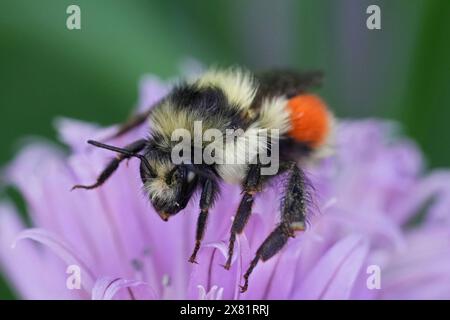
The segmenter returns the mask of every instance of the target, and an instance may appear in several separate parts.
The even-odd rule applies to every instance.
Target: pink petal
[[[450,268],[450,232],[444,224],[443,226],[430,226],[412,231],[407,239],[408,245],[406,249],[400,252],[392,253],[388,265],[383,268],[383,272],[382,289],[380,293],[382,298],[392,299],[427,298],[446,299],[450,298],[448,287],[450,282],[450,278],[448,271]]]
[[[151,75],[147,75],[142,78],[139,85],[140,89],[139,90],[140,94],[138,104],[138,111],[146,111],[151,106],[165,96],[168,92],[170,88],[169,86],[158,78]]]
[[[98,126],[94,124],[78,120],[68,118],[60,117],[55,120],[54,125],[58,131],[60,140],[72,148],[73,151],[78,152],[87,150],[90,146],[86,142],[91,139],[96,140],[102,140],[102,138],[111,135],[117,129],[114,127],[110,127],[105,129]]]
[[[221,243],[214,243],[206,244],[200,251],[197,258],[198,264],[194,265],[190,277],[188,288],[188,294],[191,299],[198,297],[198,286],[202,286],[207,293],[215,286],[224,288],[223,295],[225,299],[231,299],[235,294],[237,278],[239,279],[237,264],[233,264],[230,270],[226,270],[221,266],[226,263],[227,253],[226,244],[219,242]],[[239,256],[239,251],[234,253]]]
[[[198,299],[201,300],[221,300],[222,298],[224,288],[220,288],[216,286],[213,286],[208,293],[202,285],[198,285],[199,293]]]
[[[330,249],[323,256],[309,274],[305,275],[303,283],[297,289],[293,295],[295,299],[345,299],[349,297],[355,281],[362,266],[368,250],[368,245],[361,236],[351,235],[338,242]]]
[[[28,229],[19,233],[16,237],[12,246],[16,246],[17,242],[24,239],[30,239],[38,242],[43,244],[48,247],[59,257],[68,265],[75,265],[79,266],[82,271],[82,286],[88,292],[92,287],[94,283],[94,274],[84,261],[70,245],[58,237],[45,230],[39,229]]]
[[[24,225],[11,205],[1,203],[0,206],[0,267],[21,298],[30,299],[70,299],[85,298],[85,291],[81,290],[68,290],[66,286],[67,275],[65,272],[66,268],[62,266],[60,260],[55,258],[53,254],[49,255],[50,252],[43,248],[38,248],[34,243],[26,242],[15,248],[11,247],[17,234],[24,229]]]
[[[337,222],[349,232],[359,232],[371,237],[372,242],[376,242],[380,246],[386,248],[391,247],[395,249],[399,249],[405,246],[404,236],[400,226],[395,223],[392,219],[380,212],[367,210],[363,216],[360,212],[347,211],[335,208],[332,215],[329,215],[328,218]]]
[[[92,291],[92,299],[95,300],[129,299],[134,300],[152,300],[156,299],[156,295],[154,291],[149,287],[147,283],[140,281],[132,280],[128,280],[120,278],[103,277],[97,280]]]

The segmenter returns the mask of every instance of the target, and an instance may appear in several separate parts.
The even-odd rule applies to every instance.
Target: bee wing
[[[258,106],[264,98],[267,98],[279,96],[287,96],[285,97],[290,98],[303,93],[315,87],[319,87],[322,83],[323,73],[320,71],[299,72],[290,70],[271,70],[273,71],[262,72],[255,75],[259,85],[257,93],[254,102],[254,106]]]

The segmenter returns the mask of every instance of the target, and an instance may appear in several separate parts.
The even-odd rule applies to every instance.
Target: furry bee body
[[[263,174],[265,166],[260,159],[267,149],[272,155],[275,146],[280,151],[277,160],[281,166],[271,176],[287,172],[288,178],[282,199],[280,222],[261,245],[244,276],[245,283],[241,290],[246,291],[249,276],[259,260],[268,260],[282,248],[289,238],[297,231],[304,230],[307,207],[307,185],[298,161],[312,158],[327,146],[334,119],[321,99],[307,92],[311,88],[320,84],[321,74],[317,72],[301,73],[289,71],[273,71],[254,75],[237,67],[223,70],[211,69],[195,79],[184,82],[175,87],[169,94],[146,112],[137,115],[121,127],[115,136],[119,136],[145,122],[149,124],[150,132],[148,137],[134,142],[124,148],[120,148],[89,140],[92,145],[117,152],[118,156],[112,160],[98,178],[96,183],[88,186],[78,185],[73,188],[93,189],[104,183],[118,167],[120,162],[131,157],[136,157],[141,160],[140,173],[145,191],[158,214],[166,221],[186,207],[194,192],[200,190],[200,207],[194,251],[189,261],[194,263],[204,234],[209,211],[220,191],[220,181],[241,184],[243,195],[231,228],[228,259],[224,268],[230,269],[236,236],[242,232],[250,216],[254,197],[271,177]],[[181,130],[189,136],[187,150],[202,151],[208,148],[204,140],[205,135],[210,129],[219,132],[219,139],[213,141],[213,145],[221,145],[214,153],[220,161],[210,164],[196,163],[191,155],[186,162],[178,163],[174,161],[173,150],[179,146],[179,141],[173,138],[173,133]],[[271,138],[276,134],[276,139],[262,141],[262,131],[268,131]],[[240,134],[227,141],[230,131],[240,130]],[[254,138],[260,143],[249,146],[247,142]],[[193,141],[200,141],[200,146],[191,147]],[[239,161],[231,163],[227,162],[228,156]],[[197,130],[196,123],[201,123],[201,130]],[[249,155],[256,162],[248,162]]]
[[[307,75],[303,75],[303,79],[295,78],[293,73],[284,72],[282,77],[274,72],[263,74],[259,77],[238,69],[208,71],[196,80],[184,83],[175,88],[169,96],[156,106],[149,116],[151,135],[158,148],[170,154],[175,142],[171,138],[172,131],[183,128],[189,131],[194,139],[201,139],[194,130],[194,121],[201,121],[203,125],[201,135],[206,130],[212,128],[219,129],[224,136],[227,130],[243,129],[244,133],[235,143],[236,147],[231,150],[238,153],[241,149],[239,145],[244,143],[257,129],[279,130],[280,138],[280,159],[285,160],[297,160],[319,150],[326,140],[332,121],[331,115],[324,111],[322,115],[322,135],[317,140],[307,141],[300,136],[291,133],[299,131],[304,132],[308,129],[308,118],[304,121],[293,121],[293,109],[289,107],[289,102],[305,90],[301,87],[294,90],[294,86],[299,87],[299,82],[306,81]],[[224,164],[217,166],[216,170],[224,181],[231,183],[241,183],[245,176],[247,165]],[[310,81],[317,81],[318,74],[309,74]],[[276,83],[272,88],[267,82]],[[238,159],[237,153],[234,157]]]

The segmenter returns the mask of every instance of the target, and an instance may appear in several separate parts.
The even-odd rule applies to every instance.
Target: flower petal
[[[139,92],[140,94],[138,104],[138,111],[146,111],[151,106],[166,95],[171,87],[165,83],[158,78],[154,76],[150,75],[145,75],[140,81],[139,88],[140,86]]]
[[[394,298],[401,299],[448,299],[450,295],[449,285],[450,281],[450,276],[448,272],[450,268],[450,233],[447,226],[443,225],[441,226],[429,226],[412,231],[407,237],[408,245],[406,249],[401,252],[392,253],[388,264],[383,268],[382,289],[380,293],[380,298],[390,299]]]
[[[20,298],[29,299],[69,299],[86,298],[86,292],[83,290],[68,290],[66,286],[66,278],[67,280],[66,268],[61,264],[61,260],[57,258],[46,248],[38,248],[34,243],[26,242],[15,248],[10,247],[17,234],[25,228],[17,213],[11,204],[4,203],[0,203],[0,267],[18,294]]]
[[[95,140],[99,140],[112,134],[116,128],[115,127],[111,127],[104,129],[95,124],[69,118],[59,117],[54,121],[54,125],[59,133],[59,139],[66,144],[71,147],[73,151],[78,152],[84,151],[90,147],[86,142],[91,139]]]
[[[225,270],[222,266],[225,262],[227,257],[227,248],[225,244],[220,242],[205,244],[199,253],[197,258],[198,264],[194,265],[190,276],[188,288],[188,296],[191,298],[198,298],[198,287],[201,286],[205,289],[205,294],[211,290],[215,286],[217,288],[224,287],[223,295],[225,299],[232,299],[235,294],[236,284],[239,281],[240,275],[238,275],[238,264],[234,263],[229,270]],[[234,253],[239,256],[239,251]]]
[[[299,286],[294,294],[294,298],[299,299],[348,299],[352,289],[368,251],[368,245],[361,236],[351,235],[341,240],[328,250],[309,274],[305,275],[303,283]]]
[[[105,300],[120,299],[143,300],[152,300],[156,299],[156,294],[147,283],[140,281],[123,279],[119,278],[103,277],[97,280],[92,291],[92,300]]]
[[[80,267],[82,271],[82,286],[85,290],[89,291],[92,287],[94,283],[94,274],[81,257],[79,257],[75,250],[67,243],[58,237],[45,230],[35,228],[37,229],[28,229],[21,232],[17,235],[12,245],[15,247],[18,241],[25,239],[30,239],[42,243],[48,247],[58,256],[65,262],[69,265],[76,265]]]

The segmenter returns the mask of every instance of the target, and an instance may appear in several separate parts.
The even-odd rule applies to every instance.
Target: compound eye
[[[175,168],[170,171],[168,175],[168,181],[169,185],[173,185],[179,181],[180,179],[180,171],[176,168]]]
[[[186,170],[184,167],[180,166],[176,166],[168,173],[166,177],[166,181],[168,185],[175,185],[175,184],[183,182],[187,174]]]

